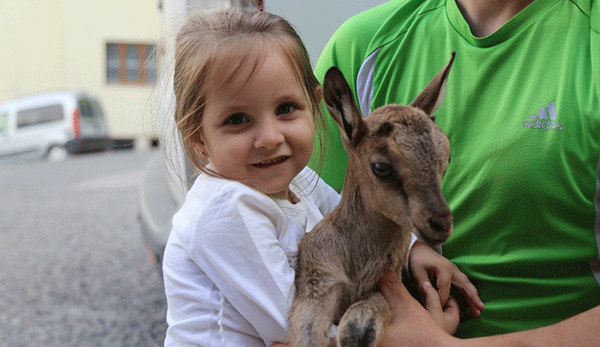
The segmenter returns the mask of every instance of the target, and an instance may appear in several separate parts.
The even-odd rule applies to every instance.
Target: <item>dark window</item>
[[[102,118],[102,110],[100,104],[96,101],[92,99],[80,98],[78,101],[79,115],[84,118],[94,118],[98,117]]]
[[[52,105],[29,109],[25,109],[17,112],[17,128],[21,128],[38,124],[47,123],[64,119],[64,114],[62,106],[60,104]]]
[[[107,55],[107,79],[108,83],[128,84],[153,84],[156,80],[156,60],[154,52],[156,46],[148,44],[107,43],[106,51]]]

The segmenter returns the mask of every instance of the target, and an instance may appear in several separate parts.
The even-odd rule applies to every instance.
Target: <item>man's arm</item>
[[[490,347],[499,346],[539,346],[550,347],[557,346],[566,347],[570,346],[577,347],[600,346],[600,306],[598,306],[566,320],[552,325],[531,330],[513,333],[466,340],[464,340],[464,346],[486,346]]]
[[[439,316],[443,313],[441,305],[428,305],[428,311],[408,293],[401,280],[397,275],[390,273],[380,283],[380,289],[390,305],[394,318],[379,346],[411,346],[482,347],[511,346],[570,347],[585,347],[600,346],[600,306],[593,308],[578,315],[556,324],[531,330],[499,335],[461,340],[445,333],[431,316]],[[430,301],[440,299],[434,287],[424,287],[423,291]]]

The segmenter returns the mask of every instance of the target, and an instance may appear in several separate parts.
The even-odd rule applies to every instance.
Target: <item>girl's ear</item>
[[[195,149],[196,154],[200,157],[204,159],[209,159],[209,155],[208,155],[207,151],[199,146],[196,146]]]
[[[206,145],[204,141],[202,133],[200,133],[200,134],[196,136],[195,143],[193,147],[194,150],[196,154],[200,157],[205,159],[209,159],[209,153]]]

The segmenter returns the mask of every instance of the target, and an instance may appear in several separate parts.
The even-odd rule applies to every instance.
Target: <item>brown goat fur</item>
[[[409,106],[391,104],[376,109],[366,118],[362,117],[353,99],[351,91],[340,71],[334,67],[327,72],[324,84],[324,97],[328,110],[339,127],[343,143],[349,155],[348,166],[340,203],[334,211],[320,222],[300,243],[295,285],[297,290],[290,314],[290,343],[292,347],[329,346],[328,333],[333,323],[338,325],[337,346],[375,346],[390,318],[387,302],[377,290],[377,282],[387,270],[400,273],[406,259],[412,231],[431,244],[441,244],[451,235],[453,216],[441,192],[441,181],[449,161],[450,150],[448,139],[435,123],[432,113],[443,97],[443,88],[454,58],[454,52],[451,59]]]

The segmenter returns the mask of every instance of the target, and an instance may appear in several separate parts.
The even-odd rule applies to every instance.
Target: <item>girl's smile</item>
[[[269,168],[273,166],[275,166],[282,163],[290,158],[290,156],[282,156],[277,158],[276,158],[269,160],[268,160],[253,164],[252,165],[259,168]]]
[[[315,113],[288,59],[278,50],[270,50],[267,52],[257,53],[237,67],[230,81],[217,85],[208,94],[204,111],[198,151],[208,158],[215,171],[224,177],[241,182],[279,199],[288,199],[289,182],[307,165],[312,153],[314,137]]]

